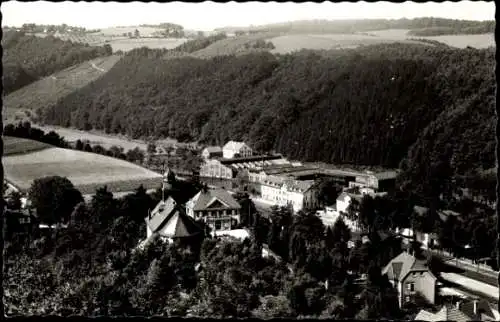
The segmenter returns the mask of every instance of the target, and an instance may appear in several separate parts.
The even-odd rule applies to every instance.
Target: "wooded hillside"
[[[38,79],[79,63],[99,57],[104,56],[108,56],[112,54],[111,46],[107,45],[100,47],[94,47],[83,44],[69,42],[61,40],[52,36],[48,36],[44,38],[26,35],[22,32],[12,31],[4,32],[2,41],[3,53],[2,61],[4,69],[4,77],[3,81],[4,93],[7,94],[20,88]]]
[[[149,49],[136,50],[127,55],[103,77],[67,97],[45,113],[43,121],[53,124],[127,134],[134,137],[173,137],[181,141],[199,140],[206,143],[220,145],[230,139],[247,141],[257,150],[275,150],[293,159],[397,167],[410,150],[405,166],[412,178],[421,180],[423,171],[430,181],[433,172],[447,176],[463,174],[479,165],[485,169],[494,167],[494,111],[494,51],[401,44],[383,44],[356,49],[318,52],[306,51],[278,57],[268,53],[256,53],[238,57],[226,56],[203,60],[188,57],[166,60]],[[441,170],[443,163],[451,166],[449,173]],[[428,160],[440,160],[431,162],[433,169],[428,169]]]
[[[455,34],[470,34],[493,33],[495,28],[495,20],[479,21],[459,20],[429,17],[409,19],[404,18],[400,19],[373,19],[351,20],[313,20],[295,21],[279,23],[250,27],[228,27],[216,29],[218,31],[231,32],[241,31],[246,32],[259,32],[263,31],[282,32],[295,34],[300,33],[347,33],[391,29],[412,29],[415,36],[429,36]]]

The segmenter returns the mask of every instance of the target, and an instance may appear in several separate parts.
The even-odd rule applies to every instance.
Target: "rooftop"
[[[383,269],[382,274],[387,274],[389,280],[395,280],[400,281],[406,277],[408,273],[415,271],[429,271],[429,268],[425,260],[418,259],[411,255],[407,252],[402,252],[402,253],[389,262],[389,264]]]
[[[202,189],[199,193],[194,196],[190,201],[194,210],[196,211],[200,210],[204,210],[208,208],[213,205],[216,201],[220,202],[225,208],[234,209],[240,209],[241,207],[239,203],[234,199],[230,193],[223,189],[208,189],[204,190]]]

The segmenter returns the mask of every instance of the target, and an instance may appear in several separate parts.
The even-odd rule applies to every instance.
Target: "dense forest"
[[[401,243],[396,239],[381,241],[373,235],[370,243],[358,243],[354,249],[346,246],[352,234],[341,220],[328,230],[317,216],[303,213],[295,216],[286,208],[274,208],[271,215],[273,224],[253,211],[242,215],[252,237],[241,242],[214,238],[204,234],[168,246],[155,239],[142,249],[136,247],[147,234],[143,217],[161,198],[160,190],[149,196],[141,186],[135,192],[117,200],[105,187],[98,189],[88,204],[81,202],[82,196],[66,178],[50,177],[35,181],[32,187],[33,205],[47,222],[63,219],[68,228],[45,232],[35,229],[30,236],[16,234],[6,240],[6,261],[4,271],[6,289],[5,300],[7,314],[40,314],[106,316],[127,315],[149,316],[154,315],[228,318],[247,317],[269,318],[278,317],[319,317],[341,319],[353,319],[402,318],[412,312],[408,308],[398,309],[396,291],[380,273],[380,267],[389,259],[401,252]],[[190,198],[201,188],[195,183],[190,183],[192,190],[177,185],[181,182],[173,180],[171,189],[165,192],[181,202]],[[267,243],[288,262],[262,257],[262,248]],[[244,193],[235,196],[242,205],[253,202]],[[363,274],[368,274],[367,283],[357,284],[354,280]],[[202,222],[197,222],[203,230],[207,229]],[[58,209],[50,206],[54,203],[59,204]]]
[[[445,19],[445,18],[423,17],[425,18],[406,19],[406,18],[394,20],[383,19],[343,20],[332,21],[326,20],[316,20],[296,21],[251,27],[228,27],[216,29],[217,30],[227,32],[247,32],[266,31],[292,33],[348,33],[374,30],[397,29],[410,29],[415,30],[413,35],[418,36],[429,36],[449,34],[470,34],[493,33],[495,28],[495,21],[476,21]]]
[[[434,46],[399,44],[384,44],[351,49],[318,52],[308,51],[276,56],[269,53],[257,53],[241,56],[220,56],[206,61],[189,57],[166,60],[157,51],[144,48],[130,52],[103,77],[63,99],[54,107],[44,112],[43,119],[46,123],[127,134],[133,137],[172,137],[182,141],[198,140],[203,143],[221,145],[229,139],[247,141],[258,151],[274,150],[294,159],[317,161],[398,167],[402,161],[409,178],[423,179],[446,182],[443,178],[451,179],[494,167],[494,50],[455,49],[444,46]],[[424,180],[423,187],[409,186],[433,194]]]
[[[110,45],[105,45],[101,47],[97,47],[61,40],[52,36],[48,36],[43,38],[27,35],[22,32],[12,31],[3,32],[2,46],[3,48],[3,56],[2,61],[4,69],[3,78],[4,93],[7,94],[33,82],[39,78],[44,77],[79,63],[99,57],[112,55],[112,49]]]

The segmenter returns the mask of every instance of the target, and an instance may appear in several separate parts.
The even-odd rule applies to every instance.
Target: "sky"
[[[177,2],[163,3],[153,3],[131,2],[127,3],[111,2],[50,2],[46,1],[28,2],[9,1],[1,4],[2,26],[20,26],[25,23],[48,24],[64,24],[84,27],[89,29],[169,22],[182,25],[186,29],[203,30],[207,31],[226,26],[246,26],[298,20],[321,19],[331,20],[346,19],[390,19],[428,17],[436,17],[471,20],[494,20],[495,2],[463,1],[459,2],[427,3],[404,2],[399,4],[388,2],[366,3],[368,2],[342,3],[325,2],[319,3],[279,3],[273,2],[267,3],[257,2],[235,3],[237,2],[219,3],[208,1],[200,3]]]

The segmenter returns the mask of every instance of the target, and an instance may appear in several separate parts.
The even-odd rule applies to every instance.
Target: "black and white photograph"
[[[340,320],[499,321],[499,246],[497,212],[497,151],[495,8],[494,1],[422,2],[191,2],[2,1],[2,98],[1,149],[2,206],[2,314],[6,317],[154,317],[204,319],[323,319]]]

